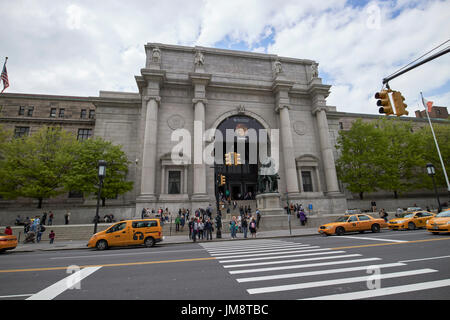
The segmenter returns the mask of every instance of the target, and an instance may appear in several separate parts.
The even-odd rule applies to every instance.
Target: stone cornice
[[[329,97],[327,96],[331,93],[330,92],[331,85],[328,85],[322,84],[319,78],[317,78],[310,82],[309,86],[307,90],[310,95],[313,96],[320,94],[324,96],[324,98]]]
[[[0,123],[10,122],[15,123],[19,123],[24,126],[30,123],[44,123],[54,125],[70,125],[91,126],[95,126],[95,119],[75,119],[53,118],[35,118],[29,117],[25,119],[16,117],[0,117]]]
[[[198,84],[204,85],[206,86],[211,81],[212,75],[207,73],[194,72],[190,72],[189,74],[189,78],[191,82],[195,85]]]

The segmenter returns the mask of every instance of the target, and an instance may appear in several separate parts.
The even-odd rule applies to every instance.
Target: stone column
[[[194,159],[193,167],[194,171],[193,180],[194,180],[193,187],[193,199],[197,198],[203,198],[207,195],[206,190],[206,166],[203,160],[203,154],[204,144],[203,137],[205,129],[205,104],[207,103],[206,99],[193,99],[194,107],[194,155],[193,159]]]
[[[333,152],[329,137],[329,130],[327,118],[326,113],[326,107],[323,106],[314,108],[313,112],[316,116],[319,133],[320,145],[322,155],[326,185],[326,193],[329,194],[340,193],[338,183]]]
[[[286,186],[289,197],[295,196],[299,194],[299,190],[297,174],[297,169],[295,161],[295,157],[292,136],[291,124],[288,105],[280,105],[277,109],[279,110],[280,120],[280,126],[282,145],[282,155],[284,162],[286,181]]]
[[[143,155],[141,179],[141,194],[140,198],[151,201],[156,199],[155,187],[156,175],[156,165],[158,122],[158,108],[160,100],[160,96],[151,96],[149,97],[145,97],[146,105],[146,111],[145,126],[143,146]]]

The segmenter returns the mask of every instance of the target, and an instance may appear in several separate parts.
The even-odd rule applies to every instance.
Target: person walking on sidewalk
[[[50,243],[51,244],[53,244],[55,238],[55,234],[53,230],[52,229],[49,235]]]
[[[49,213],[49,218],[48,225],[52,225],[53,220],[54,216],[53,212],[51,210]]]
[[[249,229],[251,233],[252,238],[256,238],[257,224],[254,217],[252,217],[249,227]]]
[[[246,237],[247,239],[248,226],[247,215],[245,215],[242,217],[241,224],[241,229],[243,233],[245,239]]]
[[[207,218],[207,221],[205,222],[204,231],[206,234],[206,240],[212,240],[212,236],[213,226],[211,221],[210,218]]]

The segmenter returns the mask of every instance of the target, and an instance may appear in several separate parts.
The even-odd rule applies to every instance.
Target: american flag
[[[1,80],[3,83],[3,89],[0,93],[4,93],[3,92],[7,87],[9,87],[9,83],[7,71],[6,66],[7,57],[6,59],[2,70],[1,76]]]

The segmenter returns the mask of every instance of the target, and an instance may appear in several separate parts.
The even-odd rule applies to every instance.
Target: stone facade
[[[283,200],[312,203],[317,212],[342,212],[346,207],[345,197],[339,190],[334,163],[333,145],[329,138],[327,112],[335,109],[325,104],[331,86],[323,84],[317,73],[317,65],[314,61],[281,57],[273,55],[198,47],[189,47],[150,43],[145,46],[147,56],[145,67],[136,78],[140,94],[101,92],[98,98],[93,99],[97,112],[95,134],[122,145],[130,159],[136,159],[129,172],[135,182],[135,189],[127,195],[127,200],[136,201],[136,211],[143,207],[158,208],[168,208],[173,211],[181,207],[195,209],[215,202],[214,168],[204,163],[194,164],[192,158],[179,165],[171,164],[169,156],[177,141],[171,141],[172,131],[182,128],[192,133],[192,143],[208,129],[215,129],[223,121],[234,114],[254,118],[267,130],[278,129],[280,142],[279,191]],[[179,194],[167,194],[169,171],[180,171],[182,188]],[[312,190],[303,191],[302,170],[312,171]],[[201,125],[199,129],[194,127],[194,122]]]

